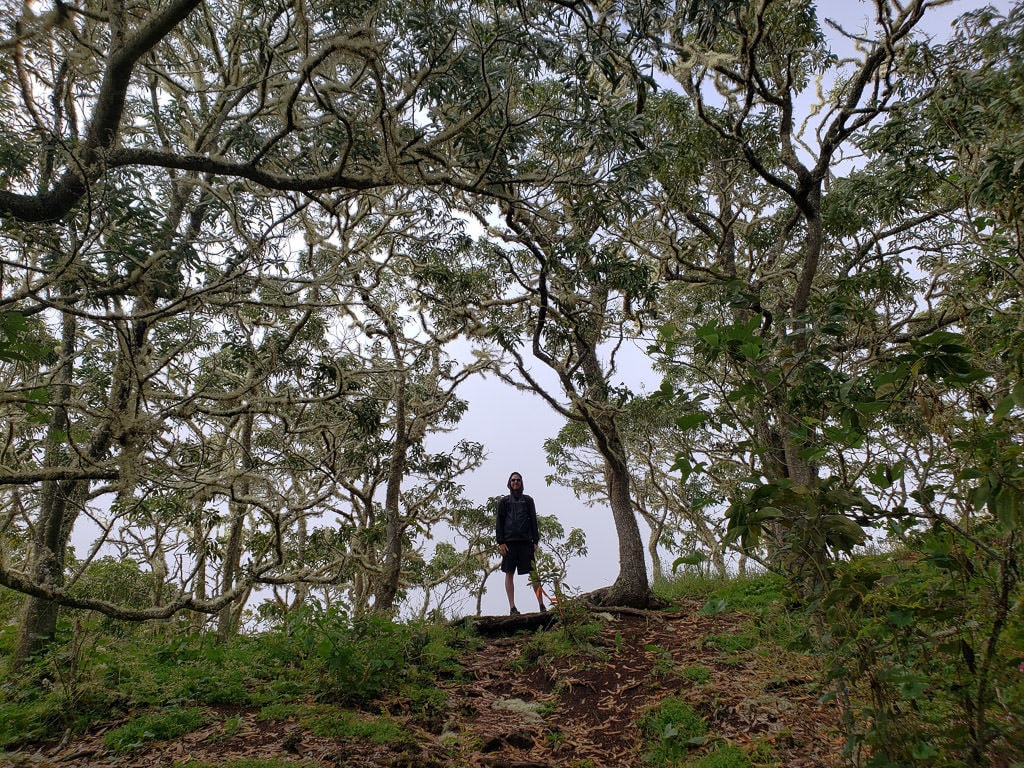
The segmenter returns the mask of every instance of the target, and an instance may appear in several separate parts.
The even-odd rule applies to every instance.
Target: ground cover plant
[[[838,568],[832,592],[817,602],[802,602],[773,574],[723,579],[683,574],[658,586],[666,609],[646,611],[587,608],[582,600],[563,606],[562,623],[509,636],[477,637],[468,626],[355,620],[336,610],[298,616],[227,641],[177,623],[121,626],[70,613],[55,653],[39,656],[20,677],[5,675],[0,710],[0,747],[13,765],[74,765],[74,755],[89,753],[90,765],[147,765],[159,755],[183,748],[210,764],[322,766],[344,754],[460,766],[496,748],[560,766],[615,764],[727,768],[754,766],[922,765],[943,768],[969,764],[972,744],[989,764],[1019,759],[1021,676],[1016,652],[1021,622],[1013,617],[995,651],[1006,663],[988,668],[984,690],[979,679],[984,660],[965,651],[991,634],[991,608],[977,596],[979,574],[953,589],[949,582],[952,550],[932,548],[857,557]],[[831,639],[822,636],[822,611],[830,613]],[[982,722],[988,739],[980,746],[972,736]],[[982,719],[972,703],[986,704]]]

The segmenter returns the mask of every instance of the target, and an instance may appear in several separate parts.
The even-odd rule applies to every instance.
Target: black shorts
[[[531,573],[534,565],[534,557],[535,545],[529,541],[511,541],[505,542],[508,548],[507,553],[502,559],[500,570],[505,573],[511,573],[517,570],[520,575]]]

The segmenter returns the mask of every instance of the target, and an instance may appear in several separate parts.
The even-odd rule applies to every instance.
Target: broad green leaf
[[[914,623],[916,617],[914,613],[908,610],[900,609],[893,609],[888,612],[886,616],[887,622],[898,627],[907,627]]]
[[[992,416],[993,422],[998,422],[1005,418],[1011,411],[1015,404],[1015,399],[1013,395],[1008,395],[1001,399],[994,410]]]
[[[1012,390],[1012,396],[1015,404],[1019,407],[1024,407],[1024,377],[1021,380],[1017,381]]]
[[[1016,529],[1020,520],[1021,494],[1018,490],[1003,484],[989,500],[989,507],[1005,531],[1011,531]]]
[[[784,517],[785,513],[779,508],[772,506],[764,506],[751,513],[748,519],[751,523],[761,522],[768,520],[778,519]]]
[[[675,422],[680,429],[685,430],[698,426],[709,418],[709,414],[702,412],[696,412],[678,417]]]
[[[700,552],[693,552],[686,555],[680,556],[673,561],[672,568],[673,572],[677,571],[681,566],[688,565],[698,565],[707,560],[706,556]]]

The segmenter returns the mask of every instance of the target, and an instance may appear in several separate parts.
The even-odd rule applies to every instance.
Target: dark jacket
[[[535,544],[539,543],[539,533],[536,510],[534,500],[528,495],[522,494],[517,498],[513,495],[508,495],[502,498],[498,504],[496,518],[496,538],[498,544],[515,541],[529,541]]]

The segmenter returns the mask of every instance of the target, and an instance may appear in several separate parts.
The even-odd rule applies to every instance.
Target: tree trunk
[[[72,500],[74,482],[43,481],[40,494],[40,510],[33,537],[32,562],[33,576],[37,582],[58,587],[63,586],[66,549],[76,512]],[[45,462],[47,466],[58,466],[67,462],[63,449],[66,441],[61,437],[69,431],[69,421],[66,405],[70,397],[76,351],[77,317],[67,312],[62,319],[62,358],[56,376],[56,404],[49,427]],[[46,647],[55,635],[59,608],[57,603],[29,595],[23,602],[13,660],[15,667],[19,667],[34,653]]]
[[[253,420],[253,414],[247,411],[242,418],[240,441],[242,452],[240,461],[242,474],[238,481],[237,494],[243,501],[230,501],[230,527],[224,555],[221,585],[221,592],[226,593],[234,588],[236,577],[240,567],[244,526],[248,510],[247,499],[250,493],[250,472],[253,464],[251,451]],[[234,605],[229,603],[220,612],[218,618],[217,640],[221,643],[226,642],[237,630],[237,613]]]
[[[400,370],[394,397],[396,410],[395,419],[395,433],[387,479],[384,508],[386,534],[381,573],[374,596],[374,608],[375,612],[388,613],[393,611],[400,585],[404,528],[401,518],[401,485],[404,478],[409,441],[407,425],[406,390],[404,383],[405,372]]]
[[[648,607],[655,601],[648,577],[644,554],[645,550],[631,496],[631,480],[626,451],[616,419],[616,411],[609,402],[607,377],[600,364],[595,343],[591,342],[581,354],[581,368],[588,383],[588,400],[577,405],[591,431],[596,448],[605,460],[605,478],[608,490],[608,497],[617,534],[619,555],[619,573],[613,585],[592,598],[602,604],[644,608]],[[591,297],[595,306],[603,306],[606,295],[602,289]],[[596,301],[595,296],[604,296]]]
[[[66,549],[76,513],[76,506],[72,497],[75,483],[44,482],[41,497],[41,510],[33,543],[33,577],[36,582],[55,587],[63,587]],[[13,660],[15,668],[19,667],[35,653],[46,648],[56,634],[59,606],[56,602],[33,596],[25,597],[22,608]]]
[[[306,549],[308,534],[308,526],[306,514],[300,514],[297,521],[296,538],[296,558],[297,562],[306,562]],[[301,582],[295,585],[294,597],[288,607],[289,612],[297,610],[306,604],[310,590],[308,582]]]
[[[653,596],[651,591],[645,562],[643,542],[631,501],[629,486],[630,480],[628,470],[624,463],[608,461],[606,472],[611,510],[618,538],[619,574],[612,586],[602,595],[601,604],[646,608],[651,604]]]
[[[66,550],[80,506],[84,502],[89,486],[87,481],[53,481],[42,482],[40,497],[40,510],[34,532],[31,566],[36,581],[54,587],[63,587]],[[62,315],[62,355],[61,366],[55,377],[56,406],[50,423],[45,462],[50,467],[66,465],[70,462],[65,454],[66,436],[71,428],[67,406],[70,400],[77,344],[77,317],[70,311]],[[58,603],[29,595],[23,603],[13,658],[14,667],[20,666],[33,654],[45,648],[55,635],[59,610]],[[111,414],[125,414],[131,389],[130,378],[122,369],[138,350],[136,343],[130,351],[123,348],[112,378],[112,390],[108,405]],[[113,433],[109,419],[95,431],[84,453],[85,461],[98,461],[110,448]]]
[[[658,545],[661,535],[659,530],[652,528],[647,543],[647,550],[650,555],[652,564],[652,580],[653,584],[659,584],[665,580],[665,575],[664,570],[658,550]]]

